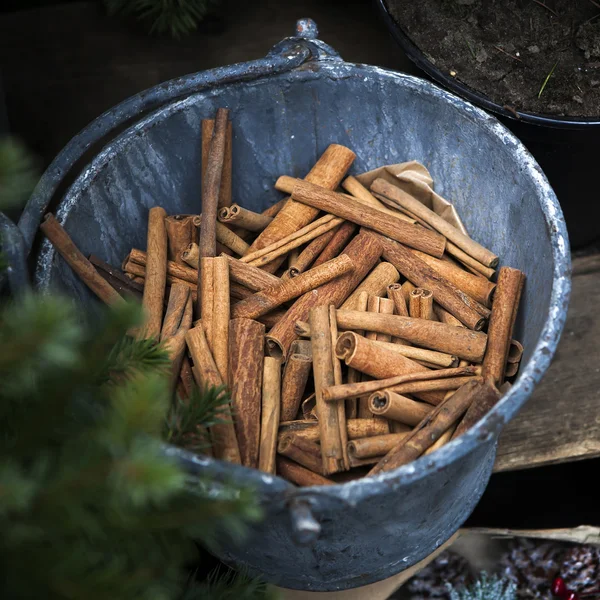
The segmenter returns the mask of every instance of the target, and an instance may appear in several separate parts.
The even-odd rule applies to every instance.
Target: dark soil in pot
[[[415,2],[404,0],[385,0],[389,12],[403,30],[438,69],[452,75],[468,86],[483,93],[498,104],[514,110],[562,116],[590,117],[600,115],[600,1],[592,0],[422,0]]]

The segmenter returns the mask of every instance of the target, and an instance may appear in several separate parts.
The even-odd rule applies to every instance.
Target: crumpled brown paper
[[[427,168],[416,160],[402,163],[383,166],[355,177],[361,184],[368,188],[375,179],[382,178],[412,197],[416,199],[433,211],[464,234],[468,235],[466,229],[453,205],[436,193],[433,188],[433,180]]]

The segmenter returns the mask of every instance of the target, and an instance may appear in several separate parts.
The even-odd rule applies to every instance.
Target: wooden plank
[[[600,295],[600,255],[594,255],[573,259],[573,290],[567,321],[554,361],[530,400],[501,435],[494,472],[522,469],[600,456],[600,320],[597,314],[597,300]]]

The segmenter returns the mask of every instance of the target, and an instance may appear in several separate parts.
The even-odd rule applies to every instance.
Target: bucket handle
[[[311,60],[328,61],[341,59],[334,49],[316,38],[319,33],[314,20],[306,18],[297,21],[295,35],[284,39],[273,47],[264,58],[203,71],[168,81],[131,97],[98,117],[71,140],[49,166],[38,183],[19,220],[18,226],[21,231],[27,257],[30,252],[42,218],[65,179],[79,162],[82,169],[87,162],[86,157],[92,146],[106,143],[110,135],[136,122],[140,116],[176,99],[216,86],[243,81],[249,81],[290,71]]]

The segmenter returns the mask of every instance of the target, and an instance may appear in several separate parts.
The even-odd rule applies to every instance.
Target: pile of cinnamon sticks
[[[462,435],[497,402],[517,372],[523,348],[512,336],[524,280],[521,270],[498,266],[498,257],[472,239],[451,220],[435,212],[411,187],[396,186],[394,178],[375,176],[367,186],[347,173],[356,156],[350,149],[332,143],[302,181],[283,174],[274,186],[288,195],[260,214],[231,202],[231,126],[227,109],[218,109],[215,119],[202,122],[202,215],[167,215],[161,207],[150,208],[146,251],[132,249],[119,270],[96,257],[84,257],[55,218],[47,214],[41,228],[58,251],[96,295],[107,303],[121,302],[124,295],[142,299],[147,321],[134,335],[163,342],[171,357],[173,390],[185,398],[194,384],[227,387],[231,395],[231,421],[215,425],[206,435],[212,442],[212,456],[282,476],[299,485],[326,485],[399,467]]]

